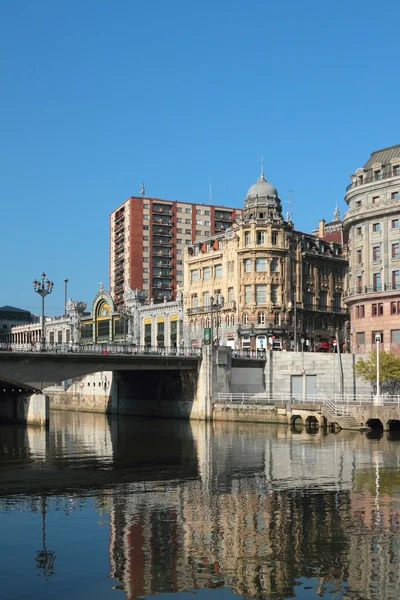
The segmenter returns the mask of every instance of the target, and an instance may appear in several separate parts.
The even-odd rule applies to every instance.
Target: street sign
[[[203,340],[205,345],[210,344],[211,344],[211,328],[205,328],[204,331],[204,336]]]

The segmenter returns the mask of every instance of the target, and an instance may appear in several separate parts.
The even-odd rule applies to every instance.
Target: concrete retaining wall
[[[0,402],[0,420],[4,422],[13,423],[17,423],[27,425],[32,425],[47,426],[49,419],[49,399],[46,395],[38,393],[37,394],[12,392],[10,391],[2,394]]]

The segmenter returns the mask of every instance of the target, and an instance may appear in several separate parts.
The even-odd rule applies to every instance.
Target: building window
[[[165,343],[164,330],[165,332],[164,326],[164,322],[158,322],[157,325],[157,346],[160,347],[164,347]]]
[[[204,267],[203,270],[203,280],[210,279],[211,274],[211,270],[210,267]]]
[[[263,312],[259,312],[258,315],[258,325],[265,325],[265,313]]]
[[[70,329],[66,330],[66,343],[69,343],[71,339],[70,334],[70,330],[68,330]]]
[[[275,313],[274,316],[274,324],[275,326],[279,326],[280,324],[280,313]]]
[[[266,272],[267,268],[267,262],[266,258],[257,258],[256,261],[256,271],[261,272]]]
[[[394,165],[393,168],[393,176],[397,176],[400,175],[400,165]]]
[[[250,244],[250,232],[245,232],[244,240],[245,244],[245,246],[249,246]]]
[[[397,219],[393,219],[391,222],[391,228],[394,229],[399,229],[399,220]]]
[[[373,291],[376,292],[380,292],[381,290],[381,274],[379,273],[374,273],[373,276]]]
[[[372,204],[377,204],[375,203],[379,200],[379,196],[374,196],[376,197],[372,197]]]
[[[380,227],[380,223],[374,223],[372,226],[372,231],[375,233],[377,233],[381,231]]]
[[[393,192],[392,191],[391,198],[392,199],[398,199],[399,197],[399,192],[397,191]]]
[[[58,344],[62,344],[62,330],[60,331],[58,331],[58,335],[57,338],[58,336],[57,342]]]
[[[362,235],[362,228],[360,227],[356,227],[356,236],[359,237]]]
[[[252,263],[251,259],[246,259],[244,262],[244,271],[247,273],[252,271]]]
[[[183,223],[183,219],[181,218],[177,218],[177,223],[182,224]],[[180,231],[182,230],[177,230]]]
[[[195,269],[191,271],[191,281],[194,282],[199,280],[199,270],[197,269]]]
[[[249,321],[248,319],[248,315],[247,313],[243,313],[242,318],[242,322],[244,326],[248,326]]]
[[[250,304],[252,300],[252,290],[250,285],[246,285],[245,287],[244,285],[245,297],[245,304]]]
[[[365,344],[365,332],[357,332],[356,335],[356,342],[358,346],[364,346]]]
[[[203,305],[204,307],[208,307],[210,304],[210,293],[208,292],[204,292],[203,295]]]
[[[180,238],[177,238],[177,244],[182,244],[183,242],[184,241]]]
[[[278,287],[276,284],[272,284],[271,287],[271,302],[272,304],[276,304],[278,301]]]
[[[356,280],[357,286],[357,293],[361,293],[362,291],[362,277],[363,276],[359,275]]]
[[[270,265],[270,269],[272,273],[274,273],[278,272],[278,259],[274,258],[271,261]]]
[[[49,342],[52,346],[54,343],[54,332],[50,332],[49,335]],[[89,335],[88,337],[90,337]]]
[[[374,172],[374,180],[381,180],[382,178],[382,174],[381,170],[377,170],[375,171]]]
[[[229,302],[233,302],[234,300],[234,289],[235,288],[232,287],[228,288],[228,300]]]
[[[193,308],[198,308],[198,299],[197,294],[192,294],[191,301],[192,299],[191,306]]]
[[[326,310],[327,308],[327,292],[325,291],[320,291],[319,300],[319,306],[318,306],[320,310]]]
[[[222,277],[223,272],[222,271],[222,264],[216,264],[214,268],[214,271],[215,277]]]
[[[363,305],[358,305],[360,306],[356,306],[356,318],[363,318],[365,315],[365,306]]]
[[[400,344],[400,329],[394,329],[396,330],[391,330],[391,343],[394,344]]]
[[[192,210],[191,208],[186,208],[185,211],[186,214],[191,214]]]
[[[256,303],[259,304],[266,304],[267,300],[266,294],[267,292],[267,288],[265,284],[256,284]]]
[[[392,257],[393,259],[397,259],[400,258],[400,245],[398,242],[392,244]]]
[[[376,262],[380,262],[381,260],[381,250],[380,246],[377,246],[373,247],[373,261]]]
[[[361,249],[357,249],[356,252],[356,264],[362,264],[362,251]]]
[[[392,272],[392,289],[396,289],[396,290],[400,289],[400,270],[395,270],[393,271]]]
[[[278,236],[278,232],[276,231],[272,231],[271,237],[271,241],[272,245],[277,245]]]
[[[185,224],[191,224],[192,223],[191,219],[185,219]]]
[[[183,276],[183,271],[181,270],[177,270],[177,276]]]
[[[265,243],[265,231],[257,231],[257,245],[264,245]]]
[[[371,314],[373,317],[376,316],[382,316],[384,312],[383,305],[383,303],[376,303],[372,304],[372,309]]]
[[[221,250],[223,246],[223,244],[221,240],[219,240],[218,243],[218,249]]]

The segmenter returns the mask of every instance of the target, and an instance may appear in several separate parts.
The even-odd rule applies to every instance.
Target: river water
[[[400,595],[399,559],[400,527],[400,442],[393,434],[331,433],[260,424],[196,423],[173,420],[146,420],[129,417],[110,418],[97,414],[52,412],[49,431],[11,426],[0,426],[0,597],[6,599],[96,599],[151,598],[157,595],[169,600],[227,600],[235,598],[305,598],[398,599]]]

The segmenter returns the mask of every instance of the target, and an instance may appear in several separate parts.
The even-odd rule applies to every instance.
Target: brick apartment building
[[[184,248],[195,241],[224,231],[242,217],[243,210],[207,204],[196,204],[152,198],[144,196],[131,196],[110,214],[110,291],[117,309],[123,305],[125,291],[130,288],[147,290],[149,300],[156,302],[175,298],[177,288],[183,284],[183,268]]]

